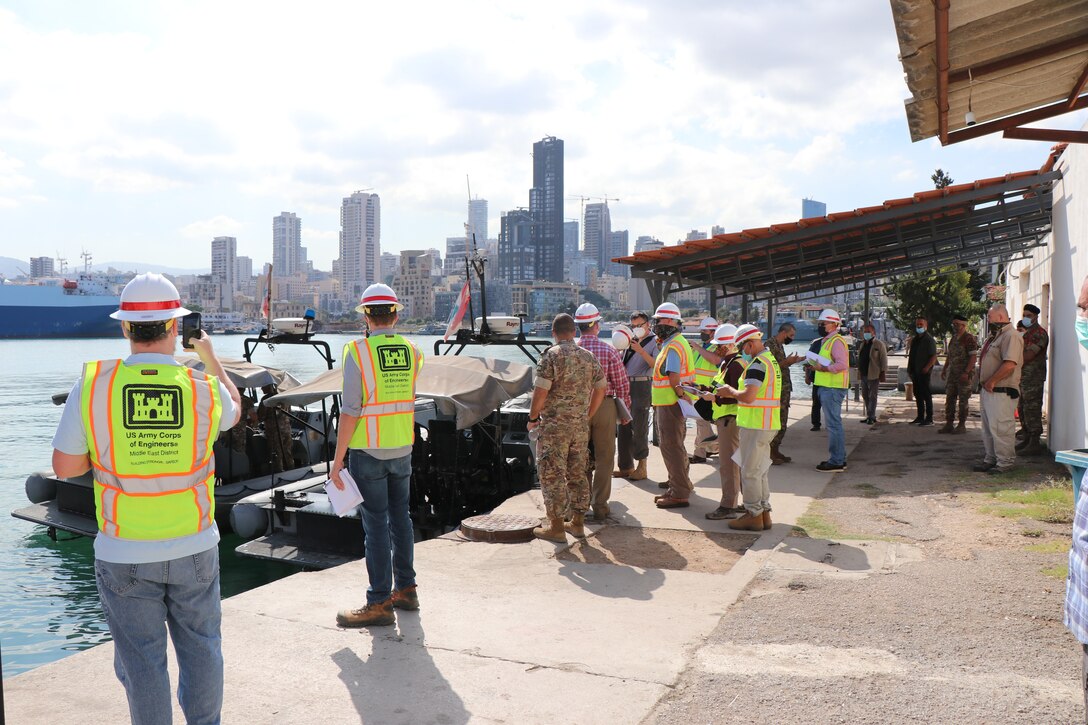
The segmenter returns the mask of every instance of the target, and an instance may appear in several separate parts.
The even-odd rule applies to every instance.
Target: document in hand
[[[696,410],[692,404],[687,399],[682,399],[677,402],[684,416],[685,417],[699,420],[703,418]]]
[[[343,490],[338,489],[331,480],[327,481],[324,486],[332,506],[337,516],[343,517],[353,512],[358,505],[362,503],[363,498],[353,478],[345,468],[340,473],[340,481],[345,486]]]
[[[806,355],[807,360],[815,364],[818,364],[826,367],[831,365],[834,361],[816,353],[809,351]]]

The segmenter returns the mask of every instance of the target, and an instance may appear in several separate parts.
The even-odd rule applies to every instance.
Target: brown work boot
[[[570,522],[564,523],[564,528],[567,533],[569,533],[576,538],[584,539],[586,535],[584,528],[584,514],[580,513],[573,513]]]
[[[647,479],[647,463],[646,459],[641,459],[636,461],[636,467],[632,473],[628,476],[629,480],[635,481]]]
[[[635,472],[635,468],[627,469],[615,468],[612,475],[615,478],[628,478]]]
[[[953,432],[955,434],[965,434],[966,432],[965,422],[961,421],[957,426]]]
[[[393,592],[391,598],[393,608],[414,611],[420,608],[416,585],[412,585]]]
[[[764,530],[763,514],[752,515],[746,512],[742,517],[728,522],[728,528],[739,530],[760,531]]]
[[[771,514],[770,510],[764,510],[762,513],[762,525],[764,530],[770,530],[772,527],[772,523]]]
[[[560,518],[549,518],[542,521],[541,526],[534,528],[533,533],[535,537],[556,543],[566,543],[566,533],[563,520]]]
[[[943,427],[936,432],[939,434],[950,434],[954,433],[953,421],[950,418]]]
[[[395,624],[395,617],[392,606],[392,597],[383,602],[367,604],[363,608],[352,610],[343,610],[337,613],[336,620],[337,624],[342,627],[355,627],[386,626]]]

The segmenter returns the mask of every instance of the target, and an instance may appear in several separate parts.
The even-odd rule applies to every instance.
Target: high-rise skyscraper
[[[802,219],[817,217],[824,217],[827,213],[827,208],[826,203],[817,201],[810,199],[802,198]]]
[[[564,262],[568,261],[578,254],[579,249],[578,242],[579,221],[565,221],[563,226],[564,232]]]
[[[471,241],[474,237],[477,246],[481,248],[483,247],[488,237],[488,201],[484,199],[473,199],[468,201],[468,239]]]
[[[534,267],[537,280],[563,281],[564,205],[564,142],[550,135],[533,144],[533,187],[530,192],[530,209],[534,222]]]
[[[542,277],[535,268],[536,252],[535,242],[537,238],[535,215],[523,208],[503,213],[501,217],[497,269],[497,278],[509,284],[531,281]]]
[[[590,203],[585,206],[584,235],[584,254],[590,262],[595,263],[599,273],[605,273],[610,259],[611,243],[611,226],[609,206],[605,203]]]
[[[219,311],[233,311],[233,293],[237,290],[236,275],[237,241],[235,237],[214,237],[211,246],[211,264],[212,282],[219,286]]]
[[[614,276],[627,277],[629,274],[630,266],[623,264],[610,261],[616,258],[628,256],[629,244],[629,235],[628,230],[611,231],[608,258],[605,268],[606,273]]]
[[[282,212],[277,216],[273,218],[273,274],[277,277],[284,277],[306,271],[306,254],[301,245],[301,220],[296,214],[288,212]]]
[[[377,194],[357,191],[343,199],[341,210],[341,224],[338,267],[340,273],[341,295],[345,301],[358,299],[367,286],[380,280],[380,200]]]

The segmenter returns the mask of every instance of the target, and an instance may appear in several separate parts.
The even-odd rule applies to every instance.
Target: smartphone
[[[191,341],[194,337],[199,338],[201,334],[201,313],[197,312],[192,312],[182,317],[181,327],[182,333],[182,349],[193,349]]]

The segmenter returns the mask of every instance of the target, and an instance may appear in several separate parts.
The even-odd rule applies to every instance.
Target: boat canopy
[[[501,360],[458,356],[436,356],[427,358],[416,386],[416,397],[434,398],[438,410],[446,415],[455,416],[457,429],[468,428],[486,417],[503,403],[532,390],[533,368],[529,365]],[[338,369],[322,373],[316,378],[296,388],[267,398],[265,402],[302,406],[342,393],[342,371]]]
[[[223,368],[232,382],[240,389],[262,388],[268,385],[275,385],[278,391],[282,393],[299,387],[301,383],[292,375],[284,370],[267,367],[240,359],[220,358]],[[204,372],[204,364],[196,355],[180,355],[174,357],[178,362],[197,371]]]

